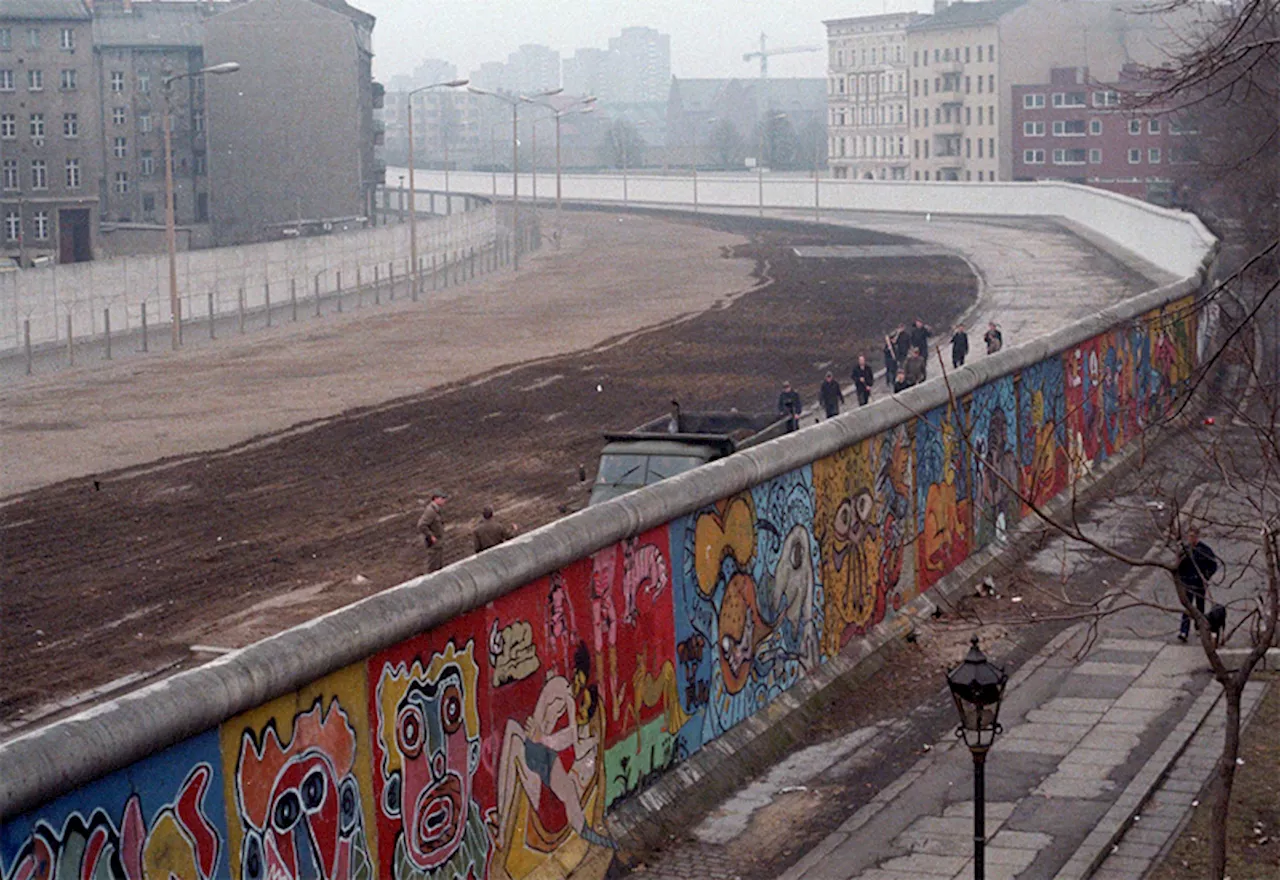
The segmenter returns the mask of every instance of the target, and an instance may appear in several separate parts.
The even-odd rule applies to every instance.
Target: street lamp
[[[586,114],[595,112],[597,97],[588,96],[557,108],[549,102],[541,102],[530,99],[525,99],[527,103],[552,110],[555,124],[556,154],[556,214],[557,226],[556,247],[560,246],[561,211],[562,207],[561,120],[566,115]],[[536,205],[536,142],[535,140],[534,195]],[[536,137],[536,120],[533,127]]]
[[[699,147],[699,133],[701,129],[701,125],[705,125],[709,126],[719,121],[719,117],[712,117],[703,121],[700,126],[698,123],[694,123],[693,140],[693,205],[695,214],[698,210],[698,169]]]
[[[416,236],[416,216],[414,167],[413,100],[418,93],[439,88],[454,88],[467,85],[470,80],[458,79],[449,81],[434,83],[409,91],[406,96],[408,138],[409,194],[411,269],[410,274],[413,300],[418,298],[420,280]]]
[[[516,235],[517,244],[513,251],[513,268],[518,271],[519,265],[518,184],[518,111],[520,103],[529,102],[533,99],[548,97],[562,93],[562,87],[526,96],[481,89],[473,86],[468,86],[468,91],[475,94],[493,97],[509,105],[512,111],[512,153],[513,159],[512,206],[513,212],[512,227]]]
[[[1004,731],[997,720],[1008,677],[1004,670],[991,664],[979,648],[978,637],[974,636],[968,653],[962,662],[947,675],[948,686],[960,717],[960,723],[956,732],[970,749],[974,765],[974,880],[984,880],[985,815],[985,758],[996,736]]]
[[[770,112],[764,118],[760,127],[759,147],[757,159],[759,216],[763,216],[764,199],[763,182],[763,170],[764,148],[766,133],[769,126],[773,121],[786,118],[788,114],[779,112],[775,113]]]
[[[171,86],[176,81],[208,74],[219,75],[233,73],[240,69],[240,63],[232,61],[204,67],[195,71],[167,76],[162,81],[165,108],[164,127],[165,196],[166,243],[168,252],[172,350],[179,350],[181,337],[180,312],[176,263],[176,226],[174,204],[174,186],[172,168],[172,133]]]

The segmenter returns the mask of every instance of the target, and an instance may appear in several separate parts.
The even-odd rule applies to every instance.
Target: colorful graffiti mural
[[[328,880],[521,880],[571,871],[592,852],[610,855],[607,811],[756,712],[951,571],[972,553],[1000,541],[1021,518],[1138,438],[1182,399],[1195,366],[1196,314],[1190,299],[1175,302],[819,460],[589,555],[453,620],[24,815],[0,827],[0,880],[168,880],[324,878]]]

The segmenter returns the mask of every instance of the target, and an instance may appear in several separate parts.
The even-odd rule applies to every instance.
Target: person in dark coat
[[[819,399],[828,419],[832,418],[839,414],[841,405],[845,401],[839,382],[835,380],[831,372],[827,372],[819,390]]]
[[[893,388],[894,393],[897,393],[910,387],[910,384],[906,381],[905,369],[899,369],[895,375],[894,379]]]
[[[908,387],[918,384],[924,381],[926,377],[925,368],[925,360],[918,349],[913,348],[903,367],[904,374]]]
[[[896,359],[899,364],[903,364],[909,355],[911,347],[911,337],[904,325],[899,325],[891,335],[893,347]]]
[[[511,539],[518,533],[518,528],[514,525],[504,525],[494,517],[494,509],[490,506],[484,506],[482,513],[482,518],[473,529],[475,550],[477,554]]]
[[[908,332],[909,346],[916,349],[922,359],[923,369],[922,378],[927,377],[928,360],[930,352],[929,340],[933,330],[920,319],[916,318]]]
[[[951,338],[951,353],[953,368],[957,369],[963,366],[969,350],[969,338],[963,324],[957,326]]]
[[[1185,589],[1189,598],[1200,612],[1204,613],[1207,583],[1217,571],[1220,562],[1210,547],[1199,539],[1198,529],[1193,526],[1188,529],[1175,572],[1175,576]],[[1178,639],[1183,642],[1187,641],[1191,624],[1191,616],[1184,611],[1181,618]]]
[[[883,360],[884,358],[886,386],[893,389],[895,379],[898,369],[898,362],[891,337],[887,335],[884,338]]]
[[[778,413],[788,419],[788,430],[793,431],[799,427],[799,419],[803,406],[800,396],[792,387],[790,381],[783,383],[783,389],[779,396],[777,407]]]
[[[989,322],[988,329],[983,338],[986,345],[988,355],[994,354],[1002,349],[1003,343],[1003,335],[995,322]]]
[[[423,537],[427,552],[427,572],[431,573],[444,567],[444,550],[443,545],[445,524],[442,515],[442,510],[448,497],[445,493],[434,490],[428,494],[428,501],[423,513],[417,523],[417,529]]]
[[[871,367],[867,364],[865,356],[859,355],[858,360],[852,371],[852,379],[855,385],[855,390],[860,406],[864,406],[868,403],[874,381],[874,375]]]

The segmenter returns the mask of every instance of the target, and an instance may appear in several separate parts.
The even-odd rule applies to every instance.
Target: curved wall
[[[513,878],[559,876],[593,854],[608,862],[607,810],[755,713],[979,550],[997,543],[1028,512],[1000,477],[1035,499],[1049,498],[1132,444],[1184,394],[1197,361],[1197,273],[959,370],[909,391],[559,521],[489,551],[102,706],[0,746],[0,878],[27,878],[52,865],[57,876],[414,878],[437,875]]]

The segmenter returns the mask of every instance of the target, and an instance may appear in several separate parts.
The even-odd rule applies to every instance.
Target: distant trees
[[[646,144],[634,124],[625,119],[615,119],[605,132],[598,149],[600,160],[606,165],[617,168],[628,167],[633,168],[643,164]]]
[[[744,142],[741,135],[731,121],[722,119],[713,126],[709,136],[709,142],[712,153],[720,167],[727,168],[733,167],[740,168],[745,158]]]

